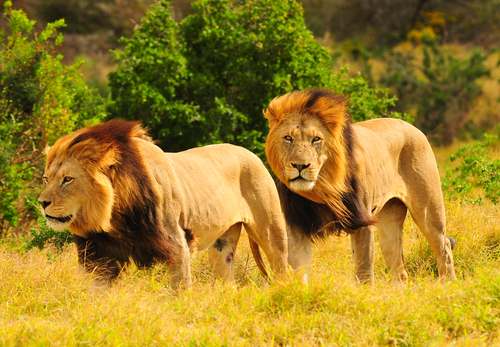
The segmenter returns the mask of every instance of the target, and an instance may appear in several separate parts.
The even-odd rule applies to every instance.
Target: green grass
[[[410,275],[410,281],[406,289],[396,289],[391,285],[378,247],[376,263],[376,282],[373,287],[356,285],[353,280],[353,270],[348,237],[332,238],[314,247],[314,261],[309,286],[293,282],[265,285],[258,273],[245,241],[238,251],[237,285],[232,286],[215,282],[209,270],[206,252],[194,254],[192,264],[194,283],[191,289],[178,295],[168,290],[168,276],[163,265],[144,272],[132,267],[124,272],[112,288],[103,290],[93,288],[84,277],[76,274],[76,253],[71,245],[54,257],[54,250],[22,252],[17,250],[15,241],[5,241],[0,247],[0,346],[223,346],[293,345],[308,346],[368,346],[385,345],[410,346],[455,345],[460,346],[500,344],[500,233],[498,229],[500,212],[494,208],[479,206],[461,206],[457,203],[447,203],[449,234],[456,238],[457,246],[454,252],[458,280],[451,283],[439,283],[436,278],[435,261],[423,237],[410,219],[405,225],[405,259]]]

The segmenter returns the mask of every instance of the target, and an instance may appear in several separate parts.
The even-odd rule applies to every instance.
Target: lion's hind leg
[[[388,201],[381,210],[375,217],[378,220],[377,227],[379,234],[379,242],[382,254],[387,265],[391,272],[392,281],[397,284],[406,284],[408,278],[408,274],[404,266],[403,249],[403,226],[407,213],[407,208],[399,199],[395,198]]]
[[[249,238],[253,240],[263,251],[274,274],[283,280],[286,276],[288,267],[287,260],[288,256],[286,228],[284,223],[284,219],[280,218],[270,219],[262,219],[258,221],[260,223],[251,223],[245,224],[245,230],[247,231]]]
[[[446,222],[444,206],[441,198],[437,199],[431,197],[426,201],[426,205],[409,207],[412,217],[424,235],[432,250],[436,258],[438,267],[439,276],[441,280],[452,280],[456,279],[453,260],[452,247],[452,243],[451,239],[446,237]]]
[[[242,223],[237,223],[231,227],[220,237],[216,241],[208,250],[209,256],[209,261],[215,276],[217,278],[227,281],[234,281],[235,277],[234,273],[235,271],[235,255],[237,246],[241,233]]]

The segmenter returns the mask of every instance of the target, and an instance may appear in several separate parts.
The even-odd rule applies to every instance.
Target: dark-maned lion
[[[381,251],[395,281],[404,284],[408,277],[403,261],[403,224],[408,210],[429,243],[437,259],[440,278],[454,279],[455,275],[450,242],[446,237],[445,212],[438,170],[432,150],[425,136],[415,127],[403,121],[394,119],[380,119],[351,124],[346,109],[346,100],[327,90],[316,89],[293,92],[274,99],[264,113],[271,127],[266,144],[266,152],[270,165],[281,182],[279,189],[288,230],[289,250],[289,262],[295,270],[302,270],[302,281],[307,281],[309,266],[311,262],[311,240],[342,232],[350,234],[356,277],[362,283],[372,283],[374,275],[374,229],[378,228]]]
[[[242,226],[246,229],[257,264],[264,272],[258,246],[264,250],[273,271],[280,276],[284,275],[287,267],[287,241],[285,225],[275,184],[259,158],[244,148],[225,144],[202,147],[178,153],[165,153],[153,143],[139,123],[115,120],[77,131],[60,139],[48,150],[44,181],[45,188],[40,196],[39,201],[49,226],[57,230],[68,228],[74,235],[80,266],[87,272],[97,272],[107,282],[117,277],[123,266],[132,259],[140,268],[148,267],[157,262],[169,264],[172,288],[191,284],[190,263],[190,251],[209,249],[209,258],[216,276],[231,280],[234,276],[234,257]]]

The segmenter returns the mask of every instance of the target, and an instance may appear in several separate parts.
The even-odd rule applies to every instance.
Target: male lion
[[[289,253],[289,264],[296,270],[302,270],[301,278],[306,283],[311,259],[311,241],[343,232],[350,234],[356,277],[360,283],[373,283],[374,271],[374,229],[378,229],[382,254],[395,282],[406,283],[408,275],[404,267],[402,245],[403,225],[408,209],[430,245],[437,259],[440,278],[454,279],[455,275],[450,242],[445,236],[445,211],[436,162],[431,148],[426,138],[418,129],[403,121],[394,119],[380,119],[351,124],[346,109],[346,100],[327,90],[315,89],[294,92],[275,98],[264,113],[269,122],[270,130],[266,144],[266,153],[269,163],[281,182],[278,183],[288,231]]]
[[[172,288],[187,287],[191,284],[190,263],[190,251],[209,249],[209,259],[216,276],[226,280],[234,279],[234,256],[243,224],[250,239],[251,248],[259,268],[265,273],[258,246],[264,250],[273,271],[280,276],[284,275],[287,265],[287,238],[277,190],[273,180],[259,158],[244,148],[226,144],[197,148],[178,153],[165,153],[155,145],[139,122],[112,121],[77,131],[58,140],[48,151],[44,179],[45,188],[38,200],[50,227],[59,230],[67,228],[74,234],[80,267],[87,272],[97,272],[107,283],[117,277],[123,266],[132,259],[138,267],[145,268],[157,262],[168,263]]]

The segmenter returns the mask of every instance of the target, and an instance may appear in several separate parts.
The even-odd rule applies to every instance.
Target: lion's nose
[[[51,204],[51,201],[39,201],[39,202],[43,209],[44,209]]]
[[[310,166],[310,164],[298,164],[292,163],[293,168],[294,167],[300,172],[304,169]]]

